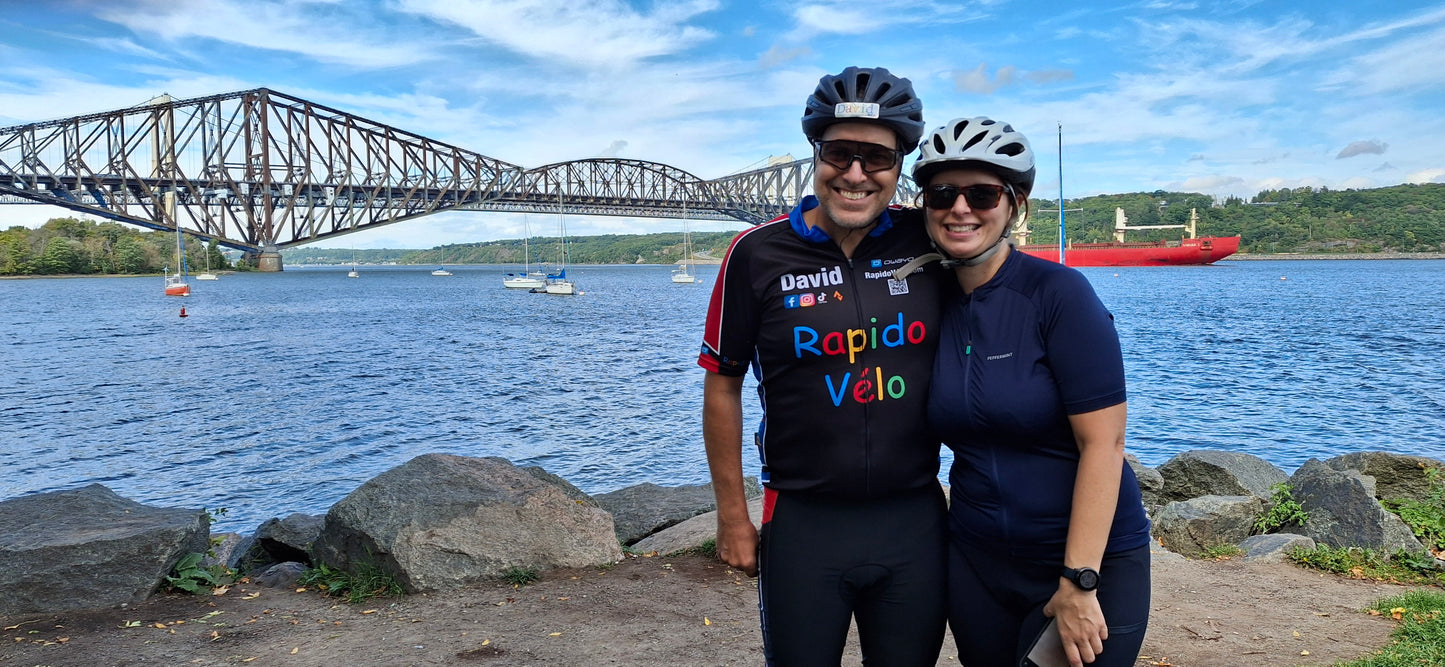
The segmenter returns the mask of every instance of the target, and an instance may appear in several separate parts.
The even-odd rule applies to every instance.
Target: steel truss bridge
[[[161,97],[136,107],[0,129],[0,204],[42,203],[162,231],[178,229],[246,252],[271,252],[443,211],[544,212],[620,216],[736,220],[756,225],[784,213],[812,188],[812,160],[799,160],[709,180],[665,164],[629,159],[583,159],[529,169],[265,88],[184,100]],[[912,196],[901,182],[899,197]]]

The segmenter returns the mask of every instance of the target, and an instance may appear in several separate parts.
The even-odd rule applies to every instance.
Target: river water
[[[216,282],[194,282],[191,299],[163,298],[160,277],[0,280],[0,499],[100,482],[129,498],[150,504],[230,509],[216,529],[248,531],[269,517],[298,512],[320,514],[365,480],[425,452],[502,457],[557,473],[591,494],[645,482],[672,485],[707,481],[700,425],[702,372],[694,363],[716,267],[699,267],[704,285],[673,285],[666,266],[586,266],[569,270],[586,294],[571,298],[504,290],[499,266],[453,266],[454,277],[431,277],[429,267],[362,267],[360,279],[346,279],[347,267],[291,268],[280,274],[232,274]],[[1183,450],[1209,448],[1254,453],[1290,472],[1305,460],[1367,449],[1445,457],[1445,260],[1223,262],[1209,267],[1083,269],[1115,317],[1124,348],[1130,395],[1129,451],[1156,466]],[[749,431],[759,416],[750,382],[745,391]],[[756,454],[745,454],[749,473],[756,474]]]

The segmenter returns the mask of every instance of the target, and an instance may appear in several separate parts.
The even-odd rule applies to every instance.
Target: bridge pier
[[[283,271],[282,258],[278,248],[274,245],[265,245],[258,256],[257,267],[260,272],[279,272]]]

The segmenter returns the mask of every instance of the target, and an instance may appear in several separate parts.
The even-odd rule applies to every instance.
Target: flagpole
[[[1058,162],[1059,178],[1059,265],[1066,265],[1065,258],[1065,247],[1066,243],[1065,228],[1065,206],[1063,192],[1062,159],[1062,123],[1058,122],[1058,140],[1059,158]]]

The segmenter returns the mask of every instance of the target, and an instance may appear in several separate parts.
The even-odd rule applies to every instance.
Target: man
[[[718,502],[717,551],[727,564],[758,576],[765,651],[770,665],[838,665],[851,618],[856,616],[864,659],[890,665],[933,665],[940,651],[945,617],[945,503],[937,480],[939,444],[925,433],[926,394],[937,338],[939,280],[919,273],[895,280],[891,272],[931,249],[919,219],[900,220],[889,215],[904,158],[923,133],[921,104],[908,81],[884,70],[852,67],[822,79],[806,106],[801,125],[814,148],[813,191],[790,214],[740,234],[729,249],[712,294],[699,364],[706,369],[703,427],[708,459]],[[747,363],[753,368],[765,414],[756,434],[765,490],[761,536],[749,518],[742,480],[742,385]]]

